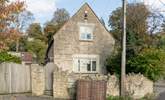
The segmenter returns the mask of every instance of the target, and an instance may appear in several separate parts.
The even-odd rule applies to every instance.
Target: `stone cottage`
[[[54,40],[51,41],[48,47],[46,55],[46,62],[52,62],[56,65],[62,70],[77,73],[88,73],[86,74],[97,73],[102,74],[106,73],[106,69],[104,64],[106,59],[112,52],[115,42],[114,38],[112,36],[101,22],[89,5],[86,2],[64,25],[63,26],[54,36]]]

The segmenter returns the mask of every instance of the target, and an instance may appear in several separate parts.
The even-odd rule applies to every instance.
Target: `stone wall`
[[[32,84],[32,94],[38,96],[43,95],[44,94],[45,86],[45,72],[44,67],[34,64],[35,65],[31,65],[31,70]]]
[[[129,94],[130,95],[134,97],[135,98],[140,98],[146,95],[146,94],[150,94],[153,93],[153,82],[142,75],[140,74],[131,74],[127,76],[126,81],[126,88]]]
[[[89,74],[77,74],[69,73],[65,71],[59,71],[59,70],[54,72],[53,92],[53,96],[56,98],[61,98],[74,99],[76,95],[76,81],[79,79],[84,79],[101,80],[106,80],[107,82],[107,91],[106,95],[108,96],[112,95],[113,96],[118,96],[119,94],[119,80],[116,76],[112,75],[107,76],[103,75],[93,74],[87,75]],[[146,94],[153,93],[153,82],[144,77],[143,75],[139,74],[131,74],[126,77],[126,88],[128,95],[129,95],[135,98],[140,98],[146,95]]]
[[[146,94],[150,94],[153,93],[153,82],[148,79],[142,75],[140,74],[129,74],[131,75],[127,75],[126,78],[126,90],[127,94],[135,98],[140,98],[146,95]],[[109,76],[109,78],[107,84],[107,96],[111,95],[114,96],[118,96],[119,94],[119,79],[115,76]]]
[[[60,73],[60,71],[56,71],[55,73],[54,71],[54,75],[53,90],[53,96],[56,98],[71,98],[69,97],[68,86],[68,77],[67,73],[61,71]]]

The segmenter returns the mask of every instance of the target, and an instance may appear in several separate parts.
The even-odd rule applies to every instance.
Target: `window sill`
[[[73,72],[76,74],[98,74],[100,72]]]
[[[93,42],[93,40],[78,40],[81,42]]]

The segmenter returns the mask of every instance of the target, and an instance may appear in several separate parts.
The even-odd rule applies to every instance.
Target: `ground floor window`
[[[74,64],[74,68],[73,68],[75,72],[86,73],[97,72],[99,69],[99,57],[96,55],[74,55],[73,60]]]

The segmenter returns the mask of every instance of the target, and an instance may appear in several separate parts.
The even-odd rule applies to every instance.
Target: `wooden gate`
[[[106,81],[100,80],[78,80],[77,85],[77,100],[106,100]]]

